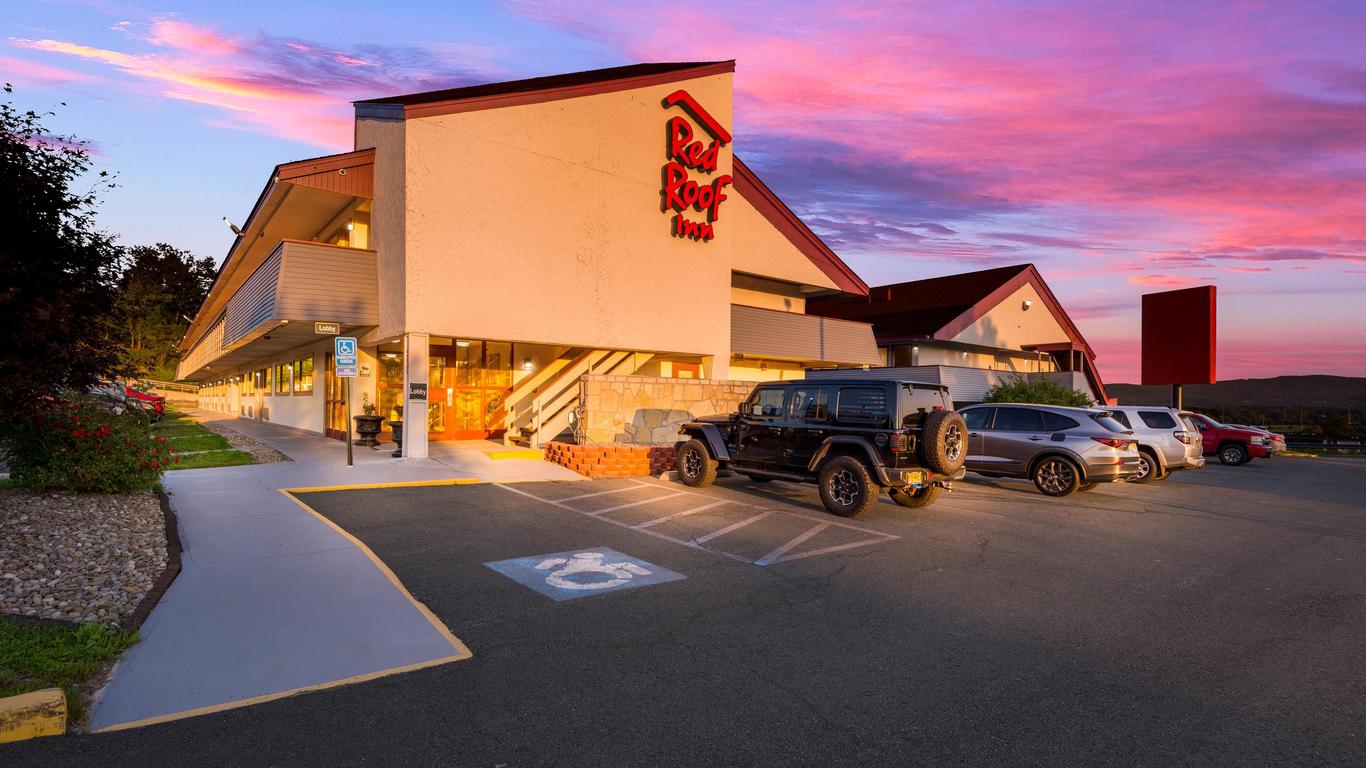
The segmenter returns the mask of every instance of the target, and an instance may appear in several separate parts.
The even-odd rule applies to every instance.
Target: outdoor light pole
[[[1182,399],[1182,384],[1173,384],[1171,392],[1171,407],[1178,410],[1183,410]]]
[[[347,456],[347,467],[353,467],[352,425],[350,415],[350,376],[343,378],[343,413],[347,416],[346,420],[346,433],[345,437]]]

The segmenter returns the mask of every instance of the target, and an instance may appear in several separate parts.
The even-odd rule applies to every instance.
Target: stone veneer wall
[[[698,417],[735,412],[753,388],[755,383],[739,381],[628,376],[590,376],[580,379],[580,402],[584,409],[584,433],[588,444],[621,443],[639,445],[673,445],[677,440],[679,425]]]

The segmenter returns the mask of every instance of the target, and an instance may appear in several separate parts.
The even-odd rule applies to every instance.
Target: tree
[[[1017,374],[1010,379],[997,384],[988,390],[983,402],[1012,403],[1027,403],[1062,406],[1083,407],[1093,406],[1094,402],[1090,397],[1078,391],[1042,378],[1031,380]]]
[[[188,252],[160,242],[154,246],[138,246],[128,250],[125,269],[119,280],[112,321],[115,333],[120,342],[123,364],[137,373],[164,380],[174,379],[178,356],[177,344],[189,326],[186,317],[192,317],[204,299],[215,276],[214,261],[208,258],[198,259]]]
[[[68,388],[85,389],[98,380],[122,373],[118,352],[109,337],[108,316],[113,303],[120,252],[109,236],[95,229],[96,190],[113,185],[105,170],[86,192],[72,189],[92,166],[86,143],[74,137],[52,136],[44,128],[41,121],[52,114],[17,110],[8,99],[0,105],[0,283],[0,419],[32,408],[35,401]],[[10,85],[4,85],[5,94],[13,93]]]

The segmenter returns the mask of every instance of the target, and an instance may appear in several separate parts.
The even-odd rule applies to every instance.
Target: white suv
[[[1115,419],[1133,431],[1133,437],[1138,441],[1141,463],[1140,474],[1131,481],[1143,483],[1165,479],[1172,471],[1202,468],[1205,464],[1200,430],[1193,427],[1176,409],[1153,406],[1106,406]]]

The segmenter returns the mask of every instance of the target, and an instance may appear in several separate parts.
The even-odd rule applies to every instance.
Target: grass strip
[[[209,433],[194,435],[168,437],[168,446],[178,453],[209,450],[226,450],[232,447],[222,435]]]
[[[248,452],[237,450],[220,450],[182,456],[179,463],[174,463],[169,466],[170,471],[189,469],[235,466],[254,464],[255,460]]]
[[[137,634],[92,623],[76,627],[28,623],[0,617],[0,698],[50,687],[60,687],[66,692],[69,722],[83,722],[89,702],[81,687],[105,662],[117,659],[127,647],[138,640]]]

